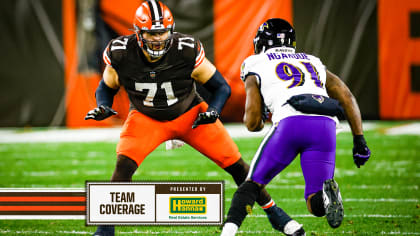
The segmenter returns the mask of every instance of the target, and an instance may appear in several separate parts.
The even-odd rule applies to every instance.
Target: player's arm
[[[245,107],[244,122],[249,131],[256,132],[254,131],[259,131],[264,127],[264,123],[262,117],[262,100],[256,76],[254,75],[248,75],[245,80],[246,102]]]
[[[351,128],[353,136],[358,135],[363,135],[362,122],[361,114],[356,100],[350,90],[340,78],[336,75],[327,70],[326,89],[329,96],[339,101],[341,106],[344,108],[344,111]]]
[[[117,112],[112,109],[113,100],[116,93],[117,93],[120,86],[117,72],[111,66],[107,65],[103,73],[103,78],[100,82],[95,93],[97,103],[97,107],[93,110],[89,111],[84,120],[90,119],[101,120],[108,118],[110,116],[117,114]]]
[[[350,90],[340,78],[336,75],[327,70],[326,88],[329,96],[339,101],[344,110],[347,119],[350,125],[352,131],[354,147],[353,148],[353,156],[355,164],[359,167],[365,163],[369,159],[370,155],[370,151],[367,145],[363,135],[362,120],[360,110],[358,106],[357,102]]]
[[[203,62],[192,71],[191,77],[198,82],[212,94],[209,104],[208,110],[204,113],[200,113],[198,117],[194,123],[193,128],[197,127],[198,125],[212,123],[216,121],[224,106],[231,93],[231,88],[221,74],[211,62],[206,58],[204,58]]]

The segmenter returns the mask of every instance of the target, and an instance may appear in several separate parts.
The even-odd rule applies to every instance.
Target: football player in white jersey
[[[352,130],[354,144],[353,153],[353,159],[358,168],[370,158],[370,151],[363,136],[362,121],[359,108],[354,97],[346,85],[335,75],[327,70],[318,57],[302,53],[296,53],[295,29],[286,21],[277,17],[266,21],[260,26],[254,39],[254,54],[246,59],[241,68],[241,77],[245,84],[246,94],[246,100],[244,121],[249,131],[258,131],[263,128],[265,119],[265,106],[271,112],[273,125],[261,144],[253,160],[246,180],[234,194],[228,216],[222,232],[222,236],[235,235],[237,231],[262,188],[284,169],[300,154],[300,161],[305,183],[305,198],[309,212],[318,217],[326,216],[328,224],[334,228],[339,227],[343,219],[344,214],[342,201],[338,186],[334,179],[335,161],[337,115],[342,107]],[[277,207],[279,218],[275,221],[271,221],[273,227],[287,235],[306,235],[303,226],[286,214],[281,208]]]

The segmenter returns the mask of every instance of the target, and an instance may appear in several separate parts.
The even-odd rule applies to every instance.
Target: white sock
[[[224,226],[222,231],[221,236],[234,236],[236,233],[238,229],[238,226],[237,225],[233,223],[227,222]]]
[[[289,221],[284,227],[284,230],[283,230],[285,234],[289,234],[290,235],[294,233],[302,227],[303,225],[298,223],[297,221],[293,220]]]

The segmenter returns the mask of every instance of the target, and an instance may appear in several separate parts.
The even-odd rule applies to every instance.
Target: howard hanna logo
[[[170,197],[169,202],[170,209],[169,213],[172,214],[206,214],[207,206],[207,204],[206,197]]]

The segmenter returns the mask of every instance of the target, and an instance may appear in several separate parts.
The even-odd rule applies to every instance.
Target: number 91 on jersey
[[[224,196],[224,181],[186,182],[106,182],[87,182],[86,184],[86,224],[89,225],[220,225],[223,223]]]

